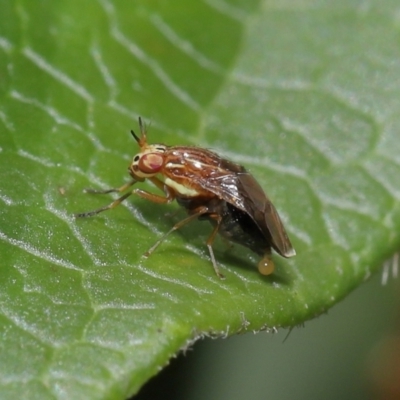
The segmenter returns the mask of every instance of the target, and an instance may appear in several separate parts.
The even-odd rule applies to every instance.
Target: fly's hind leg
[[[213,230],[206,243],[209,251],[210,256],[213,266],[215,272],[219,278],[224,279],[225,279],[225,277],[220,271],[217,264],[214,254],[213,250],[212,245],[218,232],[222,219],[223,218],[219,215],[217,214],[213,214],[209,216],[216,220],[216,224]]]

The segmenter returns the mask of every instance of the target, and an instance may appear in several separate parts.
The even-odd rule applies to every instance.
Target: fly
[[[132,181],[120,187],[104,190],[86,189],[89,193],[102,194],[115,192],[123,193],[136,183],[150,180],[164,195],[154,194],[138,188],[129,191],[108,205],[93,211],[77,214],[76,217],[89,217],[114,208],[131,195],[134,194],[152,202],[160,204],[169,203],[175,200],[188,211],[188,217],[177,223],[146,252],[144,256],[149,256],[165,239],[169,234],[196,219],[208,220],[214,228],[206,242],[214,270],[220,278],[224,277],[218,267],[212,247],[217,233],[232,242],[239,243],[262,257],[257,266],[260,273],[267,276],[273,273],[275,266],[271,256],[272,249],[285,258],[291,257],[296,254],[277,211],[256,180],[243,166],[222,158],[212,151],[194,146],[168,146],[161,144],[148,144],[145,126],[139,116],[140,137],[130,131],[140,148],[139,154],[135,155],[128,169]]]

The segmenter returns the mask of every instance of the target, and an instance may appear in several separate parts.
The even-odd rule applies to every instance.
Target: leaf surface
[[[176,353],[202,335],[227,335],[241,332],[294,326],[325,311],[371,275],[400,245],[399,77],[400,72],[396,2],[390,1],[234,1],[207,0],[184,5],[154,1],[42,1],[39,6],[30,1],[2,1],[0,34],[0,243],[2,288],[0,292],[0,394],[2,399],[122,399],[134,393]],[[211,148],[249,169],[268,193],[280,213],[298,254],[288,261],[275,255],[276,274],[263,278],[256,270],[257,257],[245,249],[228,247],[219,239],[214,246],[216,256],[227,279],[223,282],[213,272],[205,244],[211,228],[206,222],[196,222],[171,235],[148,260],[141,255],[185,213],[176,205],[156,206],[136,197],[113,210],[93,218],[74,220],[73,213],[99,208],[111,201],[111,197],[82,194],[84,187],[117,187],[127,181],[126,168],[137,149],[129,134],[140,114],[149,124],[149,140],[170,145],[191,144]],[[145,183],[143,189],[156,191]]]

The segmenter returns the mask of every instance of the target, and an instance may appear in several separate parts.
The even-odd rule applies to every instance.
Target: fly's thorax
[[[210,150],[193,146],[175,146],[168,149],[168,155],[169,161],[173,163],[185,165],[196,170],[201,170],[207,167],[210,168],[218,168],[220,165],[221,158],[216,154]]]
[[[193,186],[196,186],[196,182],[206,179],[217,174],[223,174],[227,172],[224,169],[220,167],[220,160],[215,153],[205,149],[194,147],[175,146],[168,148],[165,154],[165,163],[163,168],[163,172],[165,175],[173,180],[177,180],[186,179],[192,182]]]
[[[215,169],[214,160],[210,161],[208,156],[209,151],[192,147],[177,146],[169,148],[165,154],[165,162],[162,171],[164,178],[164,183],[175,192],[176,196],[184,198],[188,198],[203,197],[208,199],[214,196],[214,194],[205,189],[201,183],[204,179],[205,173],[208,174],[207,170],[211,169]]]
[[[128,167],[129,172],[133,178],[140,180],[153,177],[161,171],[165,163],[166,157],[165,155],[168,147],[164,145],[158,144],[153,145],[145,145],[138,154],[135,155],[129,168]]]

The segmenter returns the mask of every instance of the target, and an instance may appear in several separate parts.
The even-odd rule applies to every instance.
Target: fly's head
[[[137,142],[140,148],[140,152],[134,156],[131,164],[128,169],[131,176],[136,180],[141,181],[154,176],[161,171],[164,164],[167,146],[160,144],[155,144],[151,145],[147,143],[146,128],[139,117],[139,123],[141,134],[140,138],[131,130],[132,135]]]

